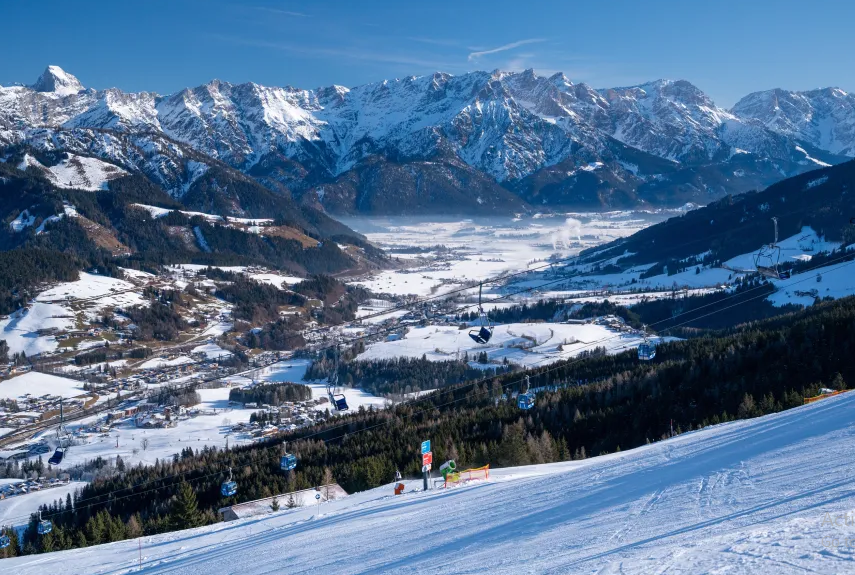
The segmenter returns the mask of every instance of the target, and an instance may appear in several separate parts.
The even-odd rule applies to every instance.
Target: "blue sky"
[[[658,78],[687,79],[700,87],[720,105],[729,106],[748,92],[775,87],[799,89],[833,86],[855,91],[855,67],[850,63],[855,47],[851,24],[855,19],[855,3],[823,0],[800,2],[789,0],[696,0],[576,1],[434,0],[427,2],[372,0],[329,1],[249,0],[39,1],[0,0],[2,18],[0,84],[32,83],[47,64],[56,64],[77,76],[88,87],[168,93],[214,79],[312,88],[334,84],[351,86],[388,78],[427,74],[439,70],[457,74],[473,70],[521,70],[530,67],[545,75],[561,70],[575,82],[586,82],[597,88],[635,84]]]

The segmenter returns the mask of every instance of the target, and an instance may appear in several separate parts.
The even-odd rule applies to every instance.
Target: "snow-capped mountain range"
[[[455,208],[487,210],[519,209],[524,203],[588,207],[621,207],[643,203],[655,205],[706,202],[728,194],[763,187],[788,176],[855,156],[855,98],[836,88],[797,93],[775,90],[748,95],[731,110],[719,109],[700,89],[685,81],[661,80],[633,87],[600,89],[572,82],[560,73],[546,78],[533,73],[474,72],[455,77],[444,73],[377,82],[349,89],[339,86],[310,90],[215,81],[169,95],[86,89],[73,75],[50,65],[32,86],[0,87],[0,147],[22,146],[94,156],[132,172],[141,172],[179,198],[208,165],[223,163],[256,179],[271,189],[335,211],[397,212],[412,207],[441,211]]]

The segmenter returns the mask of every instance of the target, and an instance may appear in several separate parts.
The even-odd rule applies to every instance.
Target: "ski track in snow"
[[[408,492],[395,498],[389,485],[321,505],[320,516],[314,506],[188,530],[78,550],[3,560],[0,567],[20,575],[89,573],[114,574],[127,572],[220,575],[243,573],[480,573],[736,573],[740,574],[843,573],[853,569],[853,549],[839,543],[855,536],[855,525],[834,525],[832,519],[855,508],[855,463],[850,456],[855,426],[855,392],[774,415],[716,426],[631,450],[581,461],[492,470],[491,479],[447,490],[420,492],[421,481],[407,481]],[[140,542],[142,546],[142,570],[138,567]]]

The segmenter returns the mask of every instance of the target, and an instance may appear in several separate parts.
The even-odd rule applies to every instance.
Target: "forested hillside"
[[[640,264],[659,263],[648,274],[662,273],[662,265],[672,273],[682,267],[721,262],[740,254],[752,252],[774,240],[772,217],[778,217],[779,237],[783,239],[799,233],[803,226],[810,226],[829,241],[855,243],[855,227],[849,222],[855,215],[855,160],[789,178],[760,191],[727,197],[645,229],[627,238],[588,251],[591,260],[619,257],[618,265],[624,267]]]
[[[334,478],[348,491],[362,490],[392,480],[396,467],[408,476],[419,473],[418,446],[423,439],[432,438],[435,460],[456,459],[458,464],[504,466],[580,458],[634,447],[668,436],[672,422],[676,433],[739,418],[751,417],[801,405],[805,396],[815,395],[821,387],[843,388],[855,380],[855,365],[850,360],[855,347],[855,297],[816,305],[782,317],[758,322],[717,337],[706,337],[660,345],[655,361],[639,363],[633,351],[614,356],[597,355],[538,369],[531,373],[531,386],[540,389],[534,409],[524,413],[502,395],[519,387],[520,374],[508,374],[477,383],[445,388],[416,402],[405,403],[389,411],[364,410],[310,430],[295,432],[287,437],[289,448],[300,460],[295,472],[284,474],[278,468],[281,444],[238,448],[227,452],[185,450],[177,461],[161,461],[153,467],[129,469],[88,485],[78,497],[46,512],[54,516],[54,533],[37,539],[33,522],[24,536],[27,553],[81,546],[216,521],[215,509],[234,501],[250,500],[291,489],[315,486]],[[219,484],[231,466],[240,489],[235,499],[220,497]]]
[[[357,260],[341,248],[340,244],[357,253],[360,265],[385,265],[386,257],[357,233],[312,208],[298,206],[286,198],[277,196],[250,178],[240,175],[237,180],[228,180],[230,172],[210,170],[206,175],[217,178],[218,187],[227,184],[234,194],[232,201],[248,205],[242,212],[268,219],[270,223],[260,231],[243,224],[178,212],[188,206],[165,193],[162,189],[141,175],[130,175],[109,181],[109,190],[85,191],[55,187],[38,169],[29,168],[24,172],[14,167],[14,160],[23,152],[19,152],[0,166],[0,313],[7,313],[21,306],[28,294],[45,282],[76,280],[78,270],[98,269],[99,273],[120,276],[119,267],[146,269],[165,264],[192,263],[214,265],[259,265],[282,270],[295,275],[332,274],[357,266]],[[204,195],[205,180],[200,178],[192,190],[193,208],[211,210],[212,217],[232,213],[221,201]],[[161,217],[154,217],[139,204],[175,210]],[[40,158],[47,163],[51,160],[40,153]]]

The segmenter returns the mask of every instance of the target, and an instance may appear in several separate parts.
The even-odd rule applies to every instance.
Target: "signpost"
[[[317,513],[317,517],[319,517],[319,509],[321,497],[321,493],[320,492],[316,490],[315,498],[317,502],[317,509],[318,509]]]
[[[427,491],[429,487],[429,476],[431,468],[432,459],[431,444],[430,440],[426,440],[421,443],[422,462],[423,462],[422,468],[423,476],[423,487],[424,491]]]

